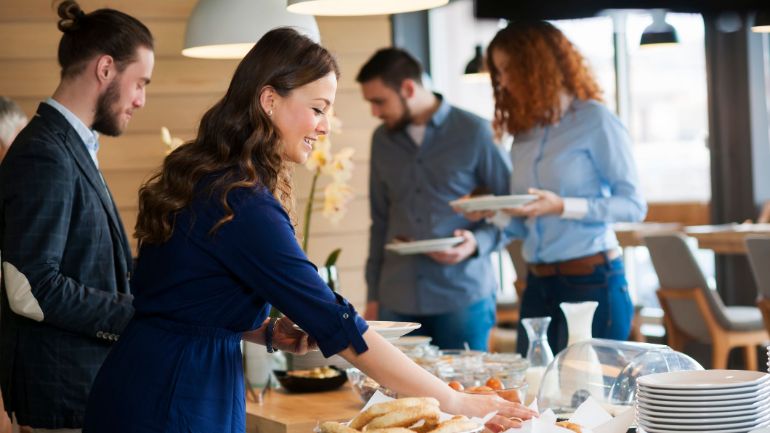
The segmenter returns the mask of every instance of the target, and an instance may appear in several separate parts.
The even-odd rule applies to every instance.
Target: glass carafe
[[[522,319],[521,322],[527,333],[529,344],[526,358],[530,365],[526,373],[526,378],[528,385],[528,390],[527,403],[537,394],[541,380],[546,368],[554,358],[552,351],[548,342],[547,333],[548,327],[551,321],[551,317],[535,317]]]

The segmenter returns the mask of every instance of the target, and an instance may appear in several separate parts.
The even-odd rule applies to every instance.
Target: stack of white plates
[[[770,346],[767,347],[768,363],[767,361],[768,372],[770,372]]]
[[[637,380],[637,424],[646,433],[675,433],[687,432],[732,433],[744,433],[758,428],[770,426],[770,375],[763,372],[732,370],[707,370],[703,371],[682,371],[654,374],[641,377]]]

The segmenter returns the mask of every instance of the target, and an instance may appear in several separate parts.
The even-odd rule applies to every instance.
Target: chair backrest
[[[757,306],[762,314],[765,327],[770,334],[770,299],[766,298],[759,298],[757,301]]]
[[[752,271],[758,290],[758,296],[770,299],[770,237],[766,236],[751,236],[746,239],[746,244],[748,252],[748,256]]]
[[[714,291],[710,290],[706,279],[684,235],[680,233],[668,233],[644,236],[644,241],[649,250],[651,258],[662,289],[686,289],[699,288],[703,291],[711,311],[718,323],[724,327],[728,327],[729,321],[724,311],[724,305],[719,297]],[[670,318],[678,329],[702,342],[711,340],[706,322],[703,317],[695,302],[682,300],[671,300],[668,311],[677,312]]]
[[[520,302],[524,289],[526,286],[526,282],[528,270],[526,262],[524,259],[522,251],[523,241],[519,239],[515,239],[508,244],[506,249],[507,249],[512,261],[516,275],[515,288]]]

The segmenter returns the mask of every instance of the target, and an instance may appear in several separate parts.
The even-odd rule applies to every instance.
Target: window
[[[708,130],[707,90],[705,60],[704,27],[701,16],[694,14],[667,14],[666,19],[677,31],[681,43],[675,45],[640,47],[639,43],[643,29],[653,21],[649,13],[627,13],[626,29],[629,72],[629,89],[630,109],[628,126],[634,143],[634,149],[643,192],[648,201],[710,201],[710,157],[707,145]]]

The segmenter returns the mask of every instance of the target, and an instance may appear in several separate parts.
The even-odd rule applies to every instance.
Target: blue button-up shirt
[[[78,117],[62,104],[52,98],[47,98],[44,102],[60,112],[71,125],[83,142],[97,168],[98,168],[98,163],[97,154],[99,146],[98,137],[98,133],[86,126]]]
[[[370,247],[366,270],[368,299],[396,312],[406,314],[440,314],[461,309],[473,302],[494,295],[496,284],[488,254],[503,244],[503,237],[499,228],[483,223],[471,223],[451,209],[449,202],[469,193],[478,187],[485,186],[494,194],[506,194],[510,175],[510,165],[507,155],[494,144],[489,122],[473,114],[451,106],[444,100],[427,124],[423,142],[418,146],[404,130],[392,131],[380,126],[373,135],[370,178],[370,204],[371,216]],[[441,265],[424,254],[400,256],[384,250],[384,245],[399,236],[420,240],[452,236],[455,229],[467,229],[473,232],[478,243],[478,254],[455,265]]]
[[[603,105],[595,101],[575,100],[558,124],[531,130],[516,137],[511,150],[513,169],[511,188],[512,194],[526,194],[529,188],[550,190],[566,199],[565,214],[513,219],[506,229],[507,235],[524,239],[523,256],[528,263],[551,263],[590,255],[617,247],[618,242],[610,224],[616,222],[634,222],[643,220],[646,214],[646,204],[639,192],[637,171],[632,155],[630,137],[618,118]]]

